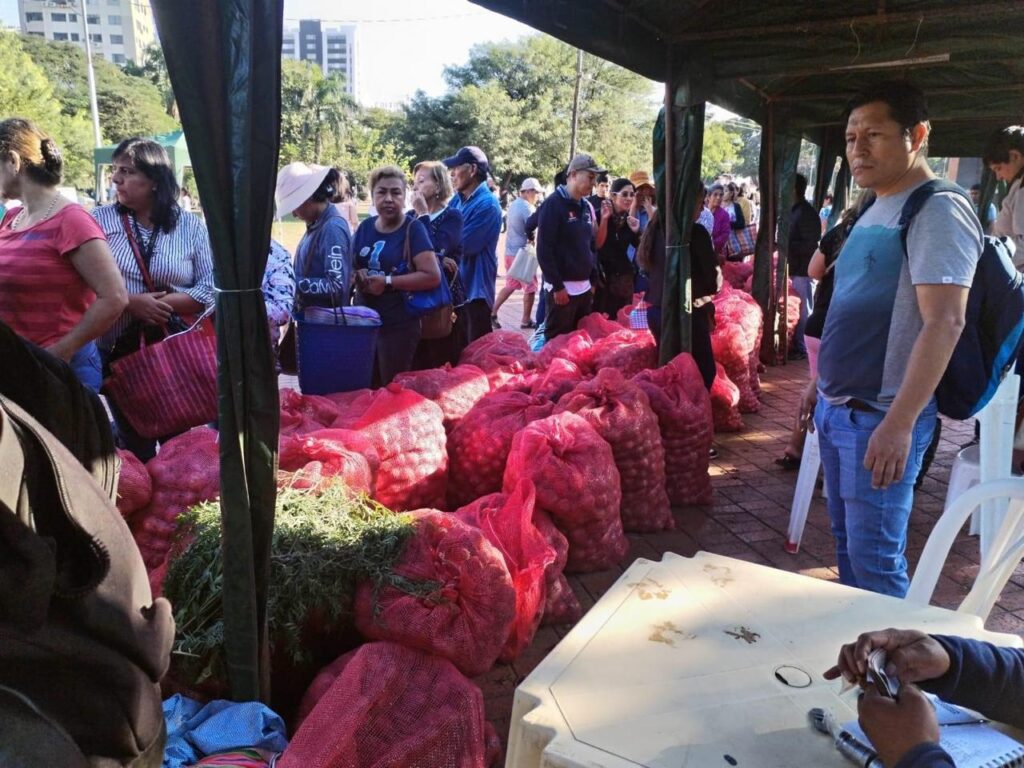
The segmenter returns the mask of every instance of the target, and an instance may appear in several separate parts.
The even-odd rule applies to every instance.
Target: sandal
[[[498,319],[497,315],[491,315],[491,321],[492,329],[496,330],[501,329],[501,325]]]
[[[538,327],[536,322],[532,321],[528,321],[527,323],[522,323],[520,326],[521,329],[535,329]]]
[[[786,471],[791,471],[799,469],[801,462],[801,457],[795,457],[787,453],[786,453],[781,457],[776,459],[774,463]]]

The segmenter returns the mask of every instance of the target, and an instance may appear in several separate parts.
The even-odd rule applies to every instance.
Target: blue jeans
[[[808,318],[813,310],[813,299],[814,287],[812,278],[804,276],[791,277],[793,289],[793,295],[800,298],[800,311],[799,320],[794,332],[792,350],[806,354],[806,348],[804,340],[804,329]]]
[[[95,393],[99,393],[102,383],[102,369],[100,355],[95,342],[88,342],[75,353],[69,362],[70,366],[78,379],[86,388]]]
[[[934,400],[924,409],[913,428],[910,451],[902,479],[883,490],[873,489],[871,472],[865,468],[863,463],[869,439],[884,417],[884,412],[855,410],[845,405],[832,405],[820,398],[814,415],[828,497],[828,509],[835,541],[841,583],[884,594],[904,597],[909,585],[905,554],[909,518],[913,501],[913,487],[935,427],[937,410]]]

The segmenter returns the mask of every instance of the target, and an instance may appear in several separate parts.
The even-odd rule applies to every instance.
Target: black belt
[[[872,406],[864,401],[853,398],[846,401],[845,405],[851,409],[856,411],[871,412],[877,412],[879,409]]]

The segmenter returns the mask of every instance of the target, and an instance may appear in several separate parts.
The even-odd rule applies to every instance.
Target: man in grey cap
[[[502,213],[498,200],[490,191],[486,182],[490,169],[487,157],[478,146],[463,147],[454,155],[443,160],[443,164],[449,168],[453,187],[456,193],[449,204],[450,208],[459,212],[463,219],[462,258],[459,265],[459,273],[466,292],[466,303],[457,310],[460,320],[465,319],[467,344],[492,331],[491,315],[495,300],[495,286],[497,274],[497,258],[496,249],[501,227]]]
[[[537,257],[543,274],[546,310],[545,323],[545,335],[548,340],[575,330],[577,322],[591,312],[593,279],[596,271],[595,242],[595,212],[586,198],[592,192],[597,175],[605,172],[590,155],[582,154],[573,158],[568,166],[566,184],[557,188],[540,209],[537,233]]]

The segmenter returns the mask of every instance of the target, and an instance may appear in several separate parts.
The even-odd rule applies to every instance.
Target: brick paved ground
[[[824,501],[816,497],[811,507],[800,551],[794,556],[783,550],[797,472],[784,472],[774,465],[774,459],[782,455],[807,370],[805,361],[769,369],[762,377],[761,413],[745,415],[746,430],[736,434],[715,436],[719,455],[711,467],[715,495],[713,507],[674,509],[676,530],[657,534],[629,535],[631,550],[617,569],[568,578],[585,611],[590,608],[638,556],[658,560],[667,551],[687,556],[702,550],[830,580],[837,579],[836,564]],[[916,495],[910,526],[908,556],[913,567],[943,506],[949,471],[957,450],[973,436],[973,425],[944,421],[939,451],[921,490]],[[541,627],[532,645],[513,664],[500,664],[477,680],[483,690],[488,717],[504,740],[507,736],[515,688],[572,627]],[[932,603],[954,609],[967,593],[979,566],[977,540],[962,533],[946,561]],[[985,625],[991,630],[1024,634],[1024,566],[1020,566]],[[498,316],[504,328],[518,328],[521,309],[518,292],[504,306]]]

